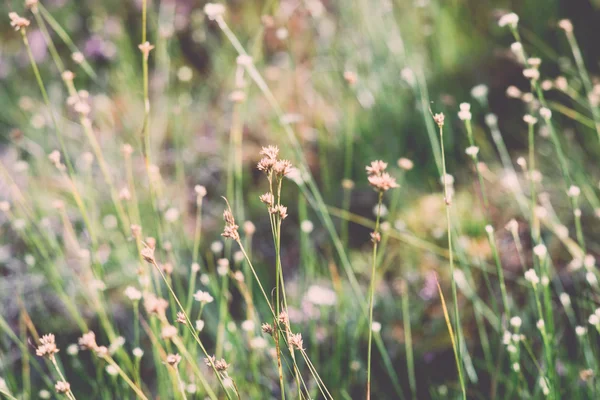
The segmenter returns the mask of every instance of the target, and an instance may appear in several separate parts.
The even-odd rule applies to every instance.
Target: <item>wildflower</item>
[[[38,0],[26,0],[25,3],[26,8],[30,9],[35,12],[37,8],[38,2]]]
[[[522,322],[521,318],[517,316],[510,318],[510,323],[513,327],[518,329],[521,326]]]
[[[444,124],[445,117],[443,113],[438,113],[434,115],[433,118],[435,122],[438,126],[440,128],[442,128]]]
[[[225,7],[223,4],[215,3],[207,3],[204,7],[204,11],[207,16],[210,20],[214,20],[222,16],[225,12]]]
[[[224,359],[216,360],[215,356],[209,356],[209,358],[205,358],[205,361],[206,365],[210,367],[213,366],[217,372],[222,372],[226,371],[229,367],[229,365]]]
[[[76,344],[72,344],[68,346],[66,351],[68,355],[72,356],[76,356],[78,354],[79,350],[78,346]]]
[[[558,22],[558,27],[568,33],[574,32],[573,31],[573,26],[571,21],[567,19],[563,19]]]
[[[288,324],[289,326],[289,319],[288,315],[286,311],[281,311],[278,317],[279,323],[281,323],[287,326]]]
[[[168,301],[162,298],[160,298],[151,293],[144,293],[144,306],[148,314],[155,314],[163,316],[165,315],[165,312],[169,305]]]
[[[180,363],[182,358],[181,357],[179,354],[168,354],[166,360],[167,364],[168,364],[171,366],[176,368],[179,363]]]
[[[524,77],[534,81],[538,80],[540,76],[540,71],[534,68],[528,68],[524,70],[523,69],[523,73]]]
[[[145,59],[148,59],[150,51],[154,49],[155,47],[156,46],[152,45],[147,41],[138,46],[138,47],[142,53]]]
[[[358,78],[356,73],[352,71],[345,71],[343,75],[344,78],[349,85],[352,86],[356,84]]]
[[[537,321],[536,326],[540,331],[544,331],[545,327],[545,325],[544,320],[541,319]]]
[[[161,330],[161,337],[164,339],[170,339],[174,338],[177,334],[177,329],[175,326],[171,325],[165,325]]]
[[[460,106],[460,110],[458,114],[459,118],[460,119],[464,121],[470,121],[472,117],[472,115],[470,111],[470,107],[471,107],[469,103],[461,103]]]
[[[303,349],[303,341],[301,333],[296,333],[298,334],[290,334],[288,340],[288,342],[290,346],[302,351]]]
[[[139,290],[134,287],[130,286],[128,286],[125,290],[124,292],[125,296],[129,298],[132,301],[138,301],[142,298],[142,294]]]
[[[241,326],[242,330],[246,332],[250,332],[254,330],[255,326],[254,321],[250,320],[246,320],[242,322]]]
[[[137,347],[132,350],[132,354],[137,358],[139,359],[140,358],[143,356],[144,352],[141,348]]]
[[[525,62],[525,58],[522,44],[519,42],[515,42],[510,45],[511,50],[515,55],[520,62],[523,63]]]
[[[498,24],[501,27],[505,27],[507,26],[513,29],[517,27],[519,21],[519,17],[517,14],[513,13],[509,13],[504,15],[499,19]]]
[[[575,198],[579,197],[579,196],[581,192],[580,188],[577,186],[574,185],[570,186],[567,193],[569,197]]]
[[[368,177],[369,184],[375,189],[380,192],[384,192],[390,189],[400,187],[397,183],[395,178],[391,177],[388,173],[383,173],[380,175],[372,175]]]
[[[404,170],[408,171],[413,169],[414,165],[413,161],[409,160],[411,159],[405,158],[404,157],[399,159],[398,159],[397,163],[398,167]]]
[[[265,204],[269,206],[269,207],[273,206],[274,202],[274,197],[272,193],[271,192],[267,192],[259,197],[260,201]]]
[[[16,13],[11,11],[8,15],[11,21],[10,24],[15,30],[15,31],[19,31],[21,28],[25,28],[29,26],[30,25],[30,21],[28,19],[21,17]]]
[[[180,323],[185,324],[186,322],[186,318],[184,313],[180,311],[180,312],[177,313],[177,316],[176,321]]]
[[[388,164],[380,160],[376,160],[371,162],[370,166],[367,166],[366,169],[368,175],[381,175],[386,169],[388,165]]]
[[[587,328],[586,328],[582,326],[576,326],[575,328],[575,332],[577,336],[581,337],[585,335],[587,332]]]
[[[116,366],[112,365],[107,365],[105,368],[106,372],[111,376],[115,376],[119,373],[119,369]]]
[[[214,299],[210,294],[210,293],[199,290],[194,294],[194,296],[195,300],[201,303],[205,304],[212,303]]]
[[[243,229],[245,234],[249,236],[253,235],[255,233],[256,229],[255,225],[250,221],[245,221],[243,225]]]
[[[475,157],[478,153],[479,152],[479,148],[476,146],[470,146],[466,148],[465,152],[466,154],[472,156],[470,157]]]
[[[591,325],[596,326],[599,324],[600,324],[600,318],[595,314],[591,314],[588,319],[588,321]]]
[[[527,62],[531,67],[535,68],[539,68],[539,67],[541,64],[541,59],[537,57],[532,57],[528,58]]]
[[[559,299],[561,303],[564,307],[567,307],[571,305],[571,299],[569,295],[566,293],[564,292],[559,295]]]
[[[54,357],[54,354],[60,352],[56,345],[55,340],[55,336],[52,334],[47,334],[42,336],[40,340],[40,346],[36,350],[36,355],[41,357],[46,356],[51,359]]]
[[[280,160],[276,161],[273,167],[273,171],[280,176],[284,176],[288,174],[290,171],[292,167],[292,163],[290,161],[286,160]]]
[[[93,331],[89,331],[81,336],[78,341],[79,346],[83,349],[86,350],[94,350],[98,347],[96,341],[95,337],[95,333]]]
[[[520,365],[516,362],[512,364],[513,371],[518,372],[520,371]]]
[[[9,202],[7,201],[3,201],[1,202],[0,203],[0,211],[5,212],[6,214],[6,212],[10,211],[10,207],[11,207]]]
[[[540,260],[545,258],[547,254],[547,250],[546,246],[542,244],[537,244],[533,249],[534,254],[540,259]]]
[[[524,122],[526,122],[529,126],[534,125],[537,123],[537,119],[534,117],[528,114],[523,117]]]
[[[302,232],[307,234],[312,232],[314,228],[314,224],[309,220],[305,220],[301,222],[300,227]]]
[[[228,203],[228,209],[224,210],[223,217],[225,224],[224,230],[222,236],[226,238],[230,238],[236,241],[240,239],[238,230],[239,226],[235,224],[235,220]]]
[[[226,276],[229,270],[229,260],[225,258],[222,258],[217,261],[217,272],[219,276]]]
[[[370,233],[371,241],[374,243],[379,243],[381,240],[381,234],[378,232],[375,231]]]
[[[346,190],[351,190],[354,188],[355,184],[351,179],[343,179],[341,183],[341,186]]]
[[[511,85],[506,89],[506,93],[508,97],[515,98],[520,98],[522,94],[521,90],[516,87]]]
[[[277,205],[275,206],[270,208],[269,210],[271,214],[278,214],[282,220],[286,218],[287,218],[288,214],[287,213],[287,207],[286,207],[282,205]]]
[[[525,272],[525,279],[531,283],[534,286],[540,282],[539,278],[537,275],[535,270],[531,269],[530,269]]]
[[[539,112],[541,117],[545,119],[546,121],[548,120],[552,117],[552,113],[551,110],[545,107],[542,107]]]
[[[272,325],[268,323],[263,323],[261,327],[262,332],[266,334],[272,335],[274,333],[274,329]]]
[[[69,392],[70,390],[70,385],[68,382],[64,381],[58,381],[55,385],[55,389],[57,392],[58,393],[65,394]]]
[[[196,320],[195,323],[195,327],[197,331],[202,331],[204,327],[204,323],[205,324],[203,320]]]
[[[372,330],[375,333],[379,333],[381,330],[382,326],[380,322],[374,321],[373,320],[372,327],[371,326]]]

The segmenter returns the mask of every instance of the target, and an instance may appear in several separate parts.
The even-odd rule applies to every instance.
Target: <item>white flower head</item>
[[[505,27],[507,26],[513,29],[517,27],[519,20],[519,16],[512,12],[507,14],[506,14],[501,17],[498,22],[499,27]]]
[[[225,7],[223,4],[217,3],[207,3],[204,7],[204,11],[207,16],[210,20],[214,20],[217,18],[222,16],[225,12]]]
[[[547,250],[546,246],[542,244],[537,244],[533,249],[534,254],[538,257],[538,258],[543,259],[545,258],[547,254]]]
[[[465,153],[470,156],[473,157],[474,157],[478,154],[479,150],[479,147],[475,146],[470,146],[466,148]]]
[[[517,316],[510,318],[510,323],[514,328],[518,328],[521,326],[522,322],[521,318]]]
[[[530,282],[531,284],[535,286],[536,285],[540,282],[539,278],[537,275],[536,271],[532,269],[530,269],[526,271],[524,275],[526,280]]]

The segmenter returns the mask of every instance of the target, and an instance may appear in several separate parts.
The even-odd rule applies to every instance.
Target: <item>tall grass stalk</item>
[[[463,400],[466,400],[466,391],[462,368],[463,362],[461,348],[461,341],[460,318],[457,291],[457,287],[454,274],[454,261],[452,236],[451,209],[452,199],[448,189],[449,185],[449,178],[446,169],[443,129],[444,123],[444,114],[435,114],[434,119],[437,124],[439,129],[440,151],[441,155],[442,173],[441,179],[443,187],[444,200],[446,207],[447,233],[449,257],[450,269],[450,276],[454,309],[456,340],[454,340],[454,335],[450,332],[452,339],[457,366],[459,379]]]

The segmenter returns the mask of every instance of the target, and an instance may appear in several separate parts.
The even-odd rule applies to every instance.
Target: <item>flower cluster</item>
[[[207,366],[211,367],[214,366],[215,370],[218,372],[222,372],[226,371],[229,367],[229,365],[224,359],[216,360],[215,356],[209,356],[209,358],[205,358],[205,362]]]
[[[400,187],[396,182],[395,178],[391,177],[387,172],[383,172],[387,169],[387,163],[380,160],[371,162],[371,165],[366,167],[366,172],[367,170],[369,184],[377,191],[384,192],[392,188]]]
[[[259,154],[264,157],[258,162],[257,167],[259,170],[264,172],[270,177],[273,172],[280,177],[287,175],[292,169],[292,165],[290,161],[278,159],[279,151],[278,147],[274,146],[268,146],[262,148]]]
[[[238,230],[239,226],[237,225],[229,204],[228,203],[228,207],[223,213],[223,217],[225,224],[224,230],[222,234],[223,237],[232,239],[238,241],[240,238]]]
[[[52,334],[42,335],[42,337],[40,340],[40,344],[36,350],[36,355],[41,357],[46,356],[51,359],[54,357],[54,354],[60,352],[56,345],[55,340],[55,336]]]
[[[81,336],[78,341],[80,348],[87,350],[91,350],[95,352],[98,357],[104,357],[108,355],[108,351],[107,347],[103,346],[99,346],[96,341],[95,333],[93,331],[89,331]]]

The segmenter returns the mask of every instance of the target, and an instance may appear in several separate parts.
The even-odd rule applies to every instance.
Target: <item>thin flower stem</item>
[[[189,317],[174,291],[169,283],[169,281],[163,272],[154,259],[150,261],[151,263],[159,273],[168,289],[174,300],[177,304],[180,310],[184,314],[186,321],[186,325],[194,338],[199,345],[204,354],[218,379],[229,400],[231,400],[229,393],[224,385],[223,381],[205,347],[201,341]]]
[[[127,376],[112,358],[108,354],[107,356],[102,357],[106,362],[114,367],[118,372],[118,373],[123,379],[132,389],[136,393],[138,397],[144,400],[148,400],[148,399],[140,388]]]
[[[59,367],[57,362],[55,356],[51,355],[50,359],[55,369],[59,376],[62,381],[67,382],[60,368]],[[69,387],[69,390],[67,391],[67,395],[70,399],[75,400],[77,400]]]
[[[439,124],[440,142],[442,161],[442,182],[444,190],[444,199],[446,206],[447,234],[448,238],[448,245],[451,281],[452,294],[454,306],[456,339],[454,342],[455,354],[459,378],[463,399],[466,400],[466,391],[462,368],[461,338],[460,329],[460,321],[456,282],[454,278],[454,262],[452,238],[452,227],[450,211],[451,203],[448,190],[447,176],[444,145],[443,132],[443,124]]]
[[[367,388],[366,399],[370,400],[371,396],[371,369],[372,347],[372,341],[373,331],[372,327],[373,323],[374,296],[375,282],[375,277],[377,258],[378,239],[376,237],[379,233],[382,200],[384,191],[379,191],[378,197],[376,221],[375,228],[372,240],[373,240],[372,263],[371,274],[371,278],[369,290],[369,315],[368,350],[367,373]]]

